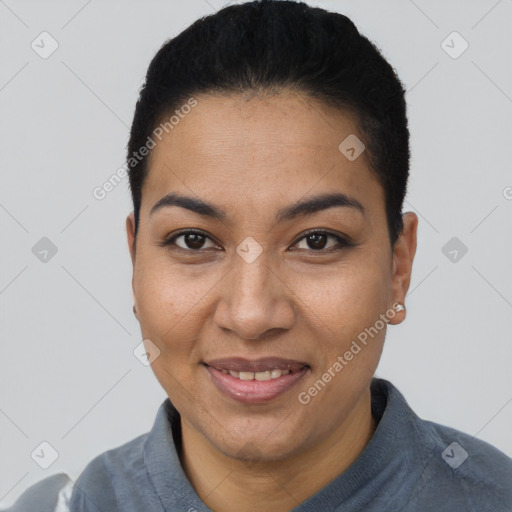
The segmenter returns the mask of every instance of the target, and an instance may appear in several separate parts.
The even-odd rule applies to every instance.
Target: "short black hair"
[[[290,0],[257,0],[237,5],[231,5],[209,16],[201,18],[162,46],[151,61],[137,102],[128,147],[129,178],[134,208],[135,234],[138,230],[142,189],[148,170],[149,153],[140,157],[140,149],[147,146],[156,127],[181,106],[189,104],[195,94],[238,94],[276,92],[287,90],[301,93],[333,107],[354,113],[366,147],[365,156],[384,190],[388,230],[392,247],[403,230],[402,207],[407,187],[410,153],[404,89],[396,73],[374,44],[360,34],[352,21],[346,16]]]

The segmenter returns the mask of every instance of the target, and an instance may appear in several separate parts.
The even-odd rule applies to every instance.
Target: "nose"
[[[256,261],[249,263],[237,256],[232,269],[225,277],[225,282],[221,283],[221,299],[217,305],[214,316],[214,321],[218,327],[236,333],[238,337],[248,340],[259,340],[269,335],[291,329],[295,322],[295,311],[293,307],[293,292],[283,279],[279,278],[277,272],[269,267],[266,259],[260,256]]]

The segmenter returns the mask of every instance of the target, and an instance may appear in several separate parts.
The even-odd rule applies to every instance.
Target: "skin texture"
[[[384,192],[369,167],[364,154],[350,162],[337,147],[351,133],[363,140],[352,116],[290,91],[270,97],[198,95],[198,105],[152,150],[149,175],[143,189],[139,231],[135,239],[133,212],[126,220],[128,243],[133,264],[133,294],[143,336],[159,348],[160,354],[151,365],[155,375],[181,415],[183,448],[180,457],[186,473],[201,499],[215,511],[291,510],[340,475],[361,453],[376,428],[371,414],[369,386],[380,358],[386,331],[383,327],[306,406],[297,399],[300,392],[306,391],[347,351],[360,332],[370,327],[397,302],[404,303],[416,247],[417,215],[404,213],[404,232],[391,249],[385,214]],[[254,359],[269,355],[305,361],[311,368],[291,390],[267,403],[247,405],[224,395],[214,386],[202,361],[231,355]],[[338,191],[357,199],[365,207],[364,215],[354,208],[334,207],[283,222],[276,222],[276,211],[305,198]],[[170,191],[211,202],[227,213],[224,220],[214,220],[174,205],[149,214],[154,204]],[[354,247],[340,247],[332,236],[324,237],[325,249],[308,241],[304,232],[314,228],[327,230],[353,241]],[[247,236],[255,239],[264,250],[256,260],[248,264],[235,250]],[[182,236],[166,248],[158,244],[186,227],[204,231],[204,244]],[[388,323],[397,324],[404,320],[406,312],[399,312]]]

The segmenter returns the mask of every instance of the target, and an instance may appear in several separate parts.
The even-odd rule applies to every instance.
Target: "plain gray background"
[[[137,360],[132,351],[141,341],[139,327],[132,313],[131,268],[125,237],[125,218],[131,209],[127,178],[100,201],[91,194],[123,165],[133,109],[149,62],[162,43],[202,16],[210,14],[227,3],[213,0],[161,1],[44,1],[0,0],[0,162],[1,176],[0,199],[1,259],[0,292],[0,506],[10,505],[31,483],[63,470],[74,479],[94,456],[150,430],[164,393],[151,371]],[[488,441],[512,457],[512,265],[512,68],[512,0],[448,1],[310,1],[308,3],[347,14],[367,36],[379,46],[407,87],[412,154],[410,187],[404,211],[415,211],[420,217],[418,250],[407,302],[407,322],[388,330],[385,353],[377,373],[397,385],[419,416],[451,426]],[[58,451],[58,459],[47,469],[39,468],[30,455],[45,440]],[[46,236],[58,250],[43,263],[35,254]],[[59,46],[47,59],[36,52],[51,51],[52,38]]]

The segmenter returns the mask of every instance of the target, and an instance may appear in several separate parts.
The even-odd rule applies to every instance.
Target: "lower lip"
[[[266,381],[248,380],[241,380],[210,366],[206,365],[205,366],[214,383],[219,390],[230,397],[241,402],[251,404],[264,403],[272,400],[289,390],[308,372],[309,368],[305,367],[301,370],[293,373],[289,373],[280,377]]]

